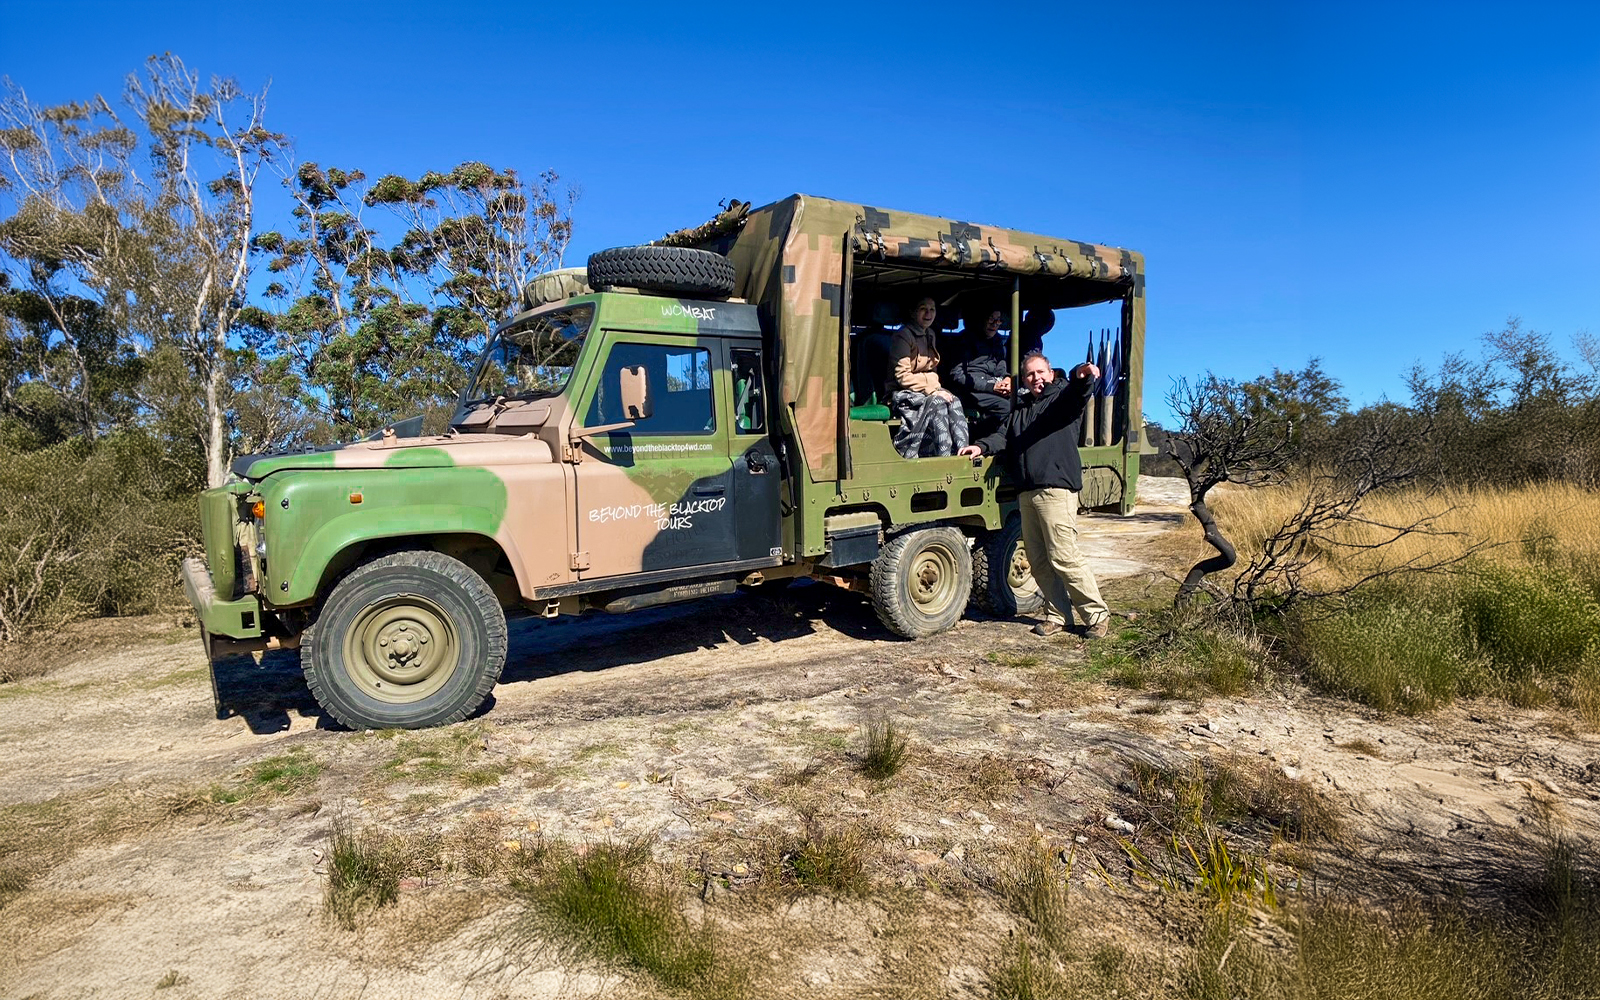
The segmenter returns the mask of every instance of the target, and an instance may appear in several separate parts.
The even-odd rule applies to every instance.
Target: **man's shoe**
[[[1040,622],[1033,627],[1032,632],[1036,635],[1042,637],[1047,637],[1060,633],[1065,630],[1062,624],[1047,620]]]
[[[1101,619],[1092,625],[1086,627],[1084,634],[1084,638],[1089,639],[1102,639],[1107,637],[1109,633],[1109,615]]]

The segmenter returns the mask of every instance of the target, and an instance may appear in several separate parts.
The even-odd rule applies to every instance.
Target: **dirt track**
[[[887,710],[913,734],[918,761],[894,797],[836,767],[814,794],[828,815],[870,817],[892,829],[881,860],[882,876],[910,886],[927,850],[976,852],[1036,835],[1099,849],[1110,837],[1101,820],[1130,808],[1124,788],[1130,759],[1170,763],[1217,752],[1268,761],[1316,787],[1344,812],[1351,836],[1337,854],[1361,866],[1392,865],[1398,877],[1473,883],[1513,865],[1520,838],[1553,826],[1591,844],[1600,831],[1600,740],[1541,713],[1470,703],[1421,719],[1386,717],[1294,690],[1195,705],[1087,683],[1042,685],[1036,666],[1083,664],[1081,642],[1033,638],[1026,622],[967,620],[949,634],[913,643],[892,639],[858,596],[802,585],[775,597],[737,596],[610,618],[513,622],[510,662],[488,711],[457,729],[456,746],[489,779],[464,783],[428,772],[430,745],[337,731],[318,713],[288,652],[220,664],[219,681],[233,717],[215,720],[197,641],[170,621],[117,623],[133,637],[113,650],[99,645],[42,679],[0,687],[0,803],[137,803],[230,781],[252,762],[297,751],[324,765],[313,792],[89,842],[0,911],[0,997],[146,996],[171,969],[182,982],[162,995],[204,997],[609,995],[618,985],[535,956],[495,968],[494,928],[504,900],[468,900],[444,887],[411,887],[395,919],[438,925],[421,952],[378,925],[356,936],[331,929],[318,917],[330,816],[442,833],[479,821],[509,840],[527,833],[586,841],[653,830],[667,854],[738,833],[794,824],[793,802],[774,792],[776,776],[821,761],[838,761],[867,710]],[[899,981],[882,914],[870,907],[807,921],[810,944],[779,956],[799,995],[851,996]],[[1087,545],[1102,579],[1138,587],[1152,539],[1185,518],[1169,483],[1146,481],[1148,502],[1132,519],[1087,518]],[[989,798],[949,777],[999,758],[1020,775],[1016,792]],[[926,995],[972,993],[980,959],[948,960]],[[1382,756],[1339,746],[1364,740]]]

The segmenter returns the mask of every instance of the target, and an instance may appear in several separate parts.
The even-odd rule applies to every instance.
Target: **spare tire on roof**
[[[617,286],[664,294],[711,298],[727,298],[733,294],[735,277],[732,261],[719,253],[689,248],[646,245],[608,249],[592,254],[588,261],[588,282],[592,287]]]
[[[592,291],[588,283],[586,269],[574,267],[544,272],[529,280],[523,287],[523,308],[533,308]]]

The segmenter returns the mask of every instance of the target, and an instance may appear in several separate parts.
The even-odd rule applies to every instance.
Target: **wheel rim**
[[[918,553],[911,564],[908,585],[909,594],[917,610],[924,615],[936,615],[945,610],[953,601],[957,589],[958,573],[955,555],[943,546],[931,546]]]
[[[381,701],[398,704],[414,703],[432,695],[445,685],[459,664],[460,638],[447,613],[437,603],[417,595],[397,595],[376,601],[360,611],[345,637],[344,660],[348,673],[366,695]]]
[[[1007,582],[1014,594],[1022,596],[1030,596],[1037,592],[1037,583],[1033,578],[1025,547],[1020,543],[1013,546],[1011,559],[1007,572]]]

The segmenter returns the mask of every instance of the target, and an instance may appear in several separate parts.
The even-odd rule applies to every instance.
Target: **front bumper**
[[[205,563],[191,556],[181,565],[186,594],[197,615],[202,630],[209,635],[245,640],[261,638],[263,613],[259,598],[250,594],[238,600],[221,600],[216,595],[211,575]]]
[[[262,632],[262,612],[259,600],[254,595],[235,601],[218,601],[211,575],[205,563],[201,559],[191,557],[183,560],[182,573],[186,596],[196,612],[203,649],[206,657],[215,714],[218,719],[226,718],[229,712],[223,701],[216,677],[215,662],[217,658],[264,646],[266,642]]]

